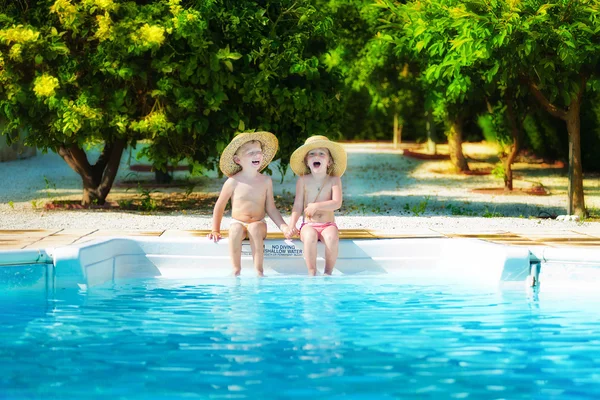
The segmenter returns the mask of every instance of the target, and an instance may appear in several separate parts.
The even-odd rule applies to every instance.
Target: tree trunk
[[[403,125],[399,125],[399,117],[397,113],[394,113],[393,124],[393,148],[396,149],[398,148],[400,143],[401,143],[401,137]]]
[[[97,204],[101,205],[105,203],[105,199],[101,199],[96,187],[86,187],[84,182],[83,195],[81,205],[88,206],[93,204]]]
[[[462,151],[462,118],[456,118],[451,122],[450,130],[447,135],[448,136],[449,152],[451,162],[457,172],[465,172],[470,170],[467,162]]]
[[[435,125],[433,113],[431,109],[426,110],[426,123],[427,145],[427,149],[429,154],[437,154],[436,144]]]
[[[121,140],[114,141],[116,142],[106,144],[96,164],[92,165],[89,162],[86,153],[81,148],[76,145],[72,145],[68,147],[61,146],[58,150],[59,154],[75,172],[79,174],[82,179],[83,190],[82,205],[87,206],[94,204],[104,204],[109,193],[119,168],[120,161],[125,145],[125,141]]]
[[[583,178],[581,156],[580,129],[580,99],[575,98],[569,106],[566,121],[569,140],[569,168],[568,191],[569,200],[568,215],[577,215],[581,218],[586,217],[586,213],[584,201]]]
[[[568,204],[567,211],[568,215],[577,215],[581,218],[586,218],[586,213],[584,199],[582,166],[581,159],[580,128],[580,110],[582,99],[586,84],[586,78],[581,74],[578,93],[573,94],[569,105],[568,110],[561,109],[551,103],[547,99],[534,83],[530,83],[530,90],[543,107],[552,115],[565,121],[567,126],[569,145],[569,166],[568,189]]]
[[[165,172],[159,170],[155,170],[155,179],[156,183],[163,184],[167,184],[172,182],[173,178],[173,177],[169,172],[168,170]]]
[[[510,152],[505,161],[504,182],[505,190],[509,191],[513,191],[513,176],[512,165],[520,149],[520,133],[515,112],[510,94],[506,94],[507,113],[511,131],[511,134],[513,141]]]

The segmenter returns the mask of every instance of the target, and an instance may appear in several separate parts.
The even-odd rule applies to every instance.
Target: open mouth
[[[318,162],[314,162],[313,165],[314,168],[319,168],[321,165],[321,163],[317,161]]]
[[[260,165],[260,161],[252,161],[252,163],[255,167],[256,166]]]

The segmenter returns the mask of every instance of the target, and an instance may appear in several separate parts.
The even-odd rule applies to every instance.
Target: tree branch
[[[72,145],[68,147],[63,146],[59,146],[58,153],[75,172],[81,176],[85,187],[95,187],[93,176],[92,169],[87,159],[85,152],[76,145]]]
[[[103,200],[107,196],[111,188],[119,168],[121,157],[126,144],[125,140],[119,139],[113,143],[109,146],[111,150],[105,170],[98,188],[98,192]]]
[[[531,91],[534,96],[545,109],[552,115],[556,117],[561,119],[566,120],[567,116],[567,111],[561,109],[550,102],[539,89],[536,84],[530,82],[529,87]]]
[[[110,155],[112,151],[113,144],[111,143],[106,143],[100,156],[97,161],[93,167],[94,171],[94,174],[97,174],[100,178],[110,158]]]
[[[297,3],[298,2],[294,2],[288,9],[282,11],[275,22],[274,23],[270,31],[270,32],[269,36],[272,37],[275,32],[277,26],[283,16],[288,13],[292,11],[295,7]]]

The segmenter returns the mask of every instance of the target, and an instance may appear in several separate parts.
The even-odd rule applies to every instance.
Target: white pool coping
[[[541,271],[542,279],[600,281],[600,248],[553,248],[542,246],[528,247],[497,244],[478,239],[438,238],[403,238],[399,239],[342,239],[334,275],[385,275],[398,278],[407,283],[448,282],[474,283],[480,285],[496,285],[506,283],[525,283],[540,272],[540,265],[544,265]],[[47,268],[45,275],[53,290],[90,288],[110,282],[133,278],[196,279],[230,276],[231,272],[227,238],[215,243],[203,237],[190,238],[142,237],[137,236],[104,238],[85,243],[41,250],[13,250],[0,252],[0,267],[11,265],[15,271],[18,266],[37,264]],[[275,239],[266,239],[264,268],[266,276],[285,275],[306,275],[306,268],[302,253],[303,246],[299,240],[290,241]],[[242,276],[255,276],[249,242],[245,241],[242,247]],[[324,245],[319,242],[317,267],[322,272],[324,265]],[[43,281],[31,282],[34,287],[43,286]]]
[[[385,274],[412,280],[422,279],[467,280],[496,284],[502,281],[525,281],[530,273],[530,252],[525,248],[499,245],[475,239],[428,238],[424,239],[349,239],[340,241],[340,247],[334,275]],[[224,277],[232,274],[227,239],[215,243],[205,238],[128,238],[124,237],[98,241],[86,244],[57,248],[52,253],[56,269],[56,284],[58,288],[85,284],[91,287],[120,279],[150,277],[169,279]],[[302,242],[273,239],[265,241],[264,271],[266,275],[306,275],[306,268],[302,253]],[[245,242],[242,247],[242,276],[255,276],[249,243]],[[319,242],[317,268],[322,272],[324,265],[324,246]]]

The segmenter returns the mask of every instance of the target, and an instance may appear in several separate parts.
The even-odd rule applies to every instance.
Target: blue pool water
[[[54,299],[46,300],[37,295],[0,297],[0,399],[145,399],[198,398],[257,399],[261,398],[320,399],[452,398],[483,399],[600,399],[600,298],[594,292],[531,292],[521,287],[509,290],[448,286],[415,286],[378,277],[286,278],[275,277],[263,279],[245,278],[204,281],[140,280],[91,290],[86,293],[57,293]]]

